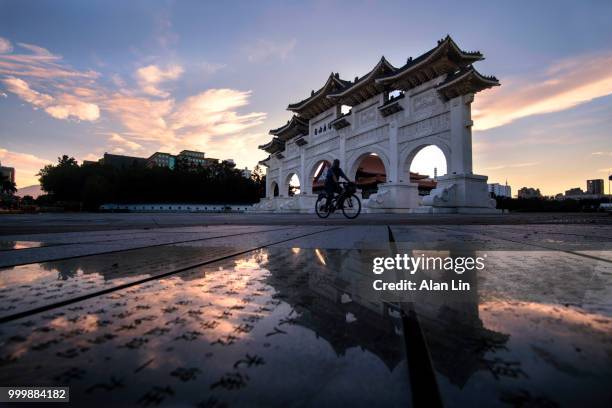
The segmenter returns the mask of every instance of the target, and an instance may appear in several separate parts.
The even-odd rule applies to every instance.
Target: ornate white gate
[[[310,212],[314,209],[313,179],[315,170],[322,161],[330,162],[338,157],[349,178],[354,178],[364,157],[371,155],[377,156],[385,167],[386,181],[378,186],[378,191],[363,202],[365,211],[373,212],[495,212],[495,203],[488,195],[486,177],[472,173],[471,104],[476,93],[499,84],[497,78],[484,76],[477,72],[472,64],[484,58],[481,52],[463,52],[448,35],[429,51],[417,58],[409,58],[404,66],[396,68],[383,57],[369,73],[352,81],[341,80],[337,73],[332,73],[321,88],[302,101],[288,106],[295,114],[284,126],[270,131],[274,139],[260,147],[271,155],[261,163],[267,166],[266,197],[255,208],[261,211],[289,211]],[[438,178],[436,187],[429,196],[419,197],[416,183],[411,182],[409,169],[413,159],[422,147],[435,145],[446,155],[447,175]],[[288,197],[288,179],[291,174],[297,174],[301,185],[301,194]],[[278,197],[273,186],[278,186]]]

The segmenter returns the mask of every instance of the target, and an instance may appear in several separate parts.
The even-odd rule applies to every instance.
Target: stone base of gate
[[[284,198],[283,197],[280,201],[277,212],[284,213],[314,213],[316,198],[317,200],[317,195],[309,194],[301,194],[290,197]]]
[[[302,194],[289,197],[283,197],[263,198],[257,203],[252,206],[251,212],[264,213],[314,213],[314,208],[317,197],[317,195],[309,194]]]
[[[487,186],[487,176],[468,174],[452,174],[439,177],[437,181],[437,188],[431,191],[430,195],[423,197],[423,206],[414,211],[417,213],[455,213],[478,214],[486,213],[497,214],[502,212],[496,208],[496,201],[490,197]]]
[[[271,198],[261,198],[259,202],[253,205],[250,211],[253,212],[263,212],[263,213],[276,211],[278,207],[278,202],[277,197]]]
[[[397,182],[397,183],[390,182],[388,183],[379,184],[377,193],[371,195],[368,199],[364,201],[363,205],[365,212],[372,213],[408,213],[419,206],[418,184],[414,183]]]

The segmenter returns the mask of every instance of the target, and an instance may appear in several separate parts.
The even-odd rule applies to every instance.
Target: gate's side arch
[[[267,190],[267,195],[269,198],[278,197],[280,192],[278,182],[275,180],[270,180],[268,189]]]
[[[280,196],[285,197],[289,197],[289,184],[292,177],[296,175],[299,181],[301,187],[303,183],[303,178],[301,175],[299,168],[292,168],[283,172],[283,178],[284,179],[280,180],[279,186],[280,192]]]
[[[451,168],[451,149],[449,145],[437,139],[428,139],[411,142],[400,151],[399,163],[399,167],[400,182],[410,182],[410,167],[416,155],[424,148],[428,146],[437,146],[443,153],[446,161],[447,173]]]
[[[319,166],[323,162],[327,162],[330,166],[335,158],[332,154],[327,153],[316,157],[310,160],[305,166],[305,176],[303,180],[301,178],[301,182],[304,186],[304,191],[309,194],[313,192],[313,180],[315,173]]]
[[[341,162],[341,167],[344,167],[347,171],[345,172],[349,178],[354,179],[362,159],[366,156],[374,153],[380,158],[384,166],[386,174],[390,174],[390,166],[389,153],[384,149],[374,145],[370,145],[352,151],[347,153],[347,163],[345,168]]]

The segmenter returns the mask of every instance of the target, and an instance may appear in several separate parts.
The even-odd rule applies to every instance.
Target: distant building
[[[522,187],[524,188],[519,189],[517,194],[518,198],[526,199],[541,198],[542,198],[542,196],[540,191],[541,190],[532,188],[526,187]]]
[[[205,153],[203,152],[188,150],[184,150],[176,155],[164,152],[155,152],[150,157],[146,158],[127,156],[105,153],[103,158],[99,159],[98,162],[84,161],[82,165],[91,165],[96,163],[109,165],[118,168],[125,168],[134,166],[139,167],[162,167],[174,170],[179,166],[183,166],[194,169],[202,167],[206,167],[219,163],[219,159],[205,157]],[[233,159],[222,160],[228,163],[233,167],[235,164]]]
[[[160,152],[155,152],[148,158],[146,164],[148,168],[157,167],[162,167],[171,169],[175,169],[176,157],[168,153]]]
[[[566,190],[564,195],[564,199],[583,200],[596,200],[600,199],[605,196],[603,193],[603,180],[588,180],[587,183],[587,190],[586,192],[579,188],[573,188]],[[596,183],[590,184],[592,181],[596,182]],[[600,192],[591,192],[593,191],[598,191]],[[602,182],[598,184],[597,182]],[[601,187],[600,190],[597,189]]]
[[[507,185],[502,185],[498,183],[489,183],[488,186],[488,190],[491,194],[496,196],[497,197],[506,197],[510,198],[511,196],[511,187],[506,184]]]
[[[0,164],[0,174],[4,177],[5,177],[10,181],[14,183],[15,183],[15,168],[11,167],[9,167],[1,166],[1,162]]]
[[[120,155],[105,153],[103,157],[99,161],[100,164],[107,165],[118,169],[125,168],[138,167],[142,167],[146,166],[147,159],[139,157]]]
[[[591,194],[600,195],[604,194],[604,180],[602,179],[595,179],[591,180],[587,180],[587,194]]]
[[[220,161],[218,159],[210,158],[206,158],[204,152],[195,151],[187,150],[182,150],[176,157],[177,162],[189,168],[207,167]]]
[[[250,179],[253,172],[246,167],[242,170],[241,169],[241,173],[244,178]]]
[[[584,193],[582,189],[578,187],[574,188],[572,188],[568,190],[565,191],[565,197],[575,197],[584,195]]]

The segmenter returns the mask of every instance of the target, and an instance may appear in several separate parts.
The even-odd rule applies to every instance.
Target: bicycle
[[[356,187],[354,183],[340,182],[338,183],[344,186],[341,193],[336,195],[332,198],[330,203],[328,203],[328,198],[326,193],[320,193],[315,204],[315,211],[319,218],[326,218],[337,209],[341,209],[344,216],[349,219],[354,219],[361,213],[361,200],[355,195]]]

